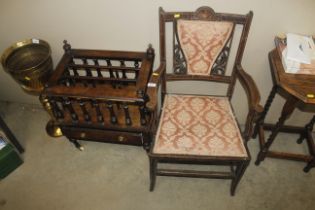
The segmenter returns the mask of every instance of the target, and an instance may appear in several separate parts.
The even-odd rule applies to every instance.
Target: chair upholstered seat
[[[236,122],[228,97],[223,97],[209,96],[166,94],[162,114],[153,149],[153,154],[191,155],[203,156],[240,157],[248,157],[237,122]]]

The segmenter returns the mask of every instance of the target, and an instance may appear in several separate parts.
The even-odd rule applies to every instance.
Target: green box
[[[17,168],[19,166],[20,166],[23,162],[19,155],[15,150],[13,146],[9,143],[7,143],[0,151],[0,179],[2,179],[4,178]]]

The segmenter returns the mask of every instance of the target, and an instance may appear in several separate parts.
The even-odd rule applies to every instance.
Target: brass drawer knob
[[[127,139],[123,136],[118,136],[118,141],[121,142],[125,141]]]
[[[84,132],[83,131],[80,135],[81,138],[85,138],[86,137],[86,133]]]

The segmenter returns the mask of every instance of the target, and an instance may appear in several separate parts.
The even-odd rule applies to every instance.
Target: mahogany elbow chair
[[[217,13],[210,7],[200,7],[194,12],[166,12],[160,7],[159,12],[160,40],[160,67],[152,75],[148,87],[148,92],[151,97],[149,104],[152,109],[158,109],[158,104],[154,97],[159,97],[159,88],[161,92],[161,113],[156,112],[156,126],[152,128],[153,141],[149,152],[150,168],[150,191],[154,190],[156,176],[167,176],[232,179],[230,194],[235,195],[235,190],[251,159],[246,143],[250,138],[254,121],[262,110],[259,92],[251,76],[244,71],[241,64],[242,58],[253,15],[251,11],[245,15]],[[182,81],[191,80],[207,82],[214,82],[227,84],[226,94],[222,96],[182,94],[169,93],[167,87],[168,82]],[[248,112],[245,125],[245,129],[241,131],[231,105],[231,100],[237,78],[245,90],[248,100]],[[206,165],[220,165],[229,166],[230,172],[183,170],[160,168],[161,163],[189,164]],[[173,44],[172,49],[173,59],[172,72],[166,69],[167,60],[166,51],[166,24],[173,24]],[[238,24],[242,27],[238,41],[234,61],[230,55],[232,42],[234,46],[235,31]],[[230,74],[227,75],[228,62],[232,62]]]

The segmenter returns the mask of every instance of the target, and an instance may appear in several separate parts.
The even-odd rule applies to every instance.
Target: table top
[[[288,93],[294,96],[306,104],[311,104],[311,105],[315,104],[315,75],[295,74],[285,73],[279,53],[276,48],[269,53],[269,58],[271,73],[273,78],[273,82],[278,86]]]

